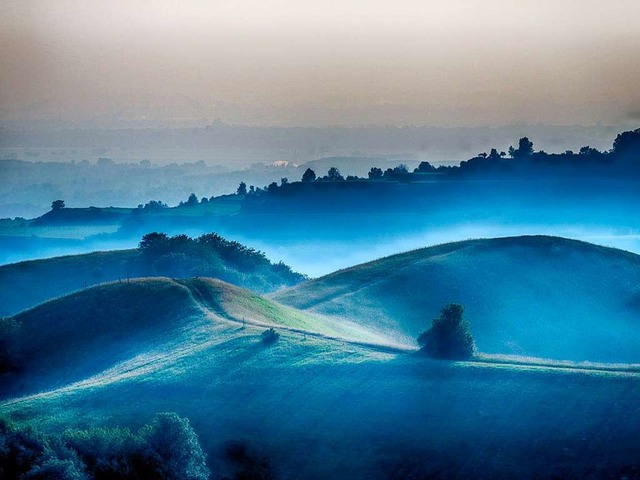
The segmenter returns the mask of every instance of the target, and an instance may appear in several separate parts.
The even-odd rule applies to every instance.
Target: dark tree
[[[422,161],[419,165],[414,171],[416,173],[426,173],[433,172],[437,169],[427,161]]]
[[[328,172],[327,177],[328,181],[343,181],[344,179],[339,170],[335,167],[331,167]]]
[[[237,189],[237,195],[246,195],[247,193],[247,187],[245,182],[240,182],[240,183]]]
[[[198,200],[197,196],[193,193],[191,193],[186,203],[187,206],[194,206],[198,204]]]
[[[310,168],[307,168],[302,177],[302,182],[312,182],[316,180],[316,175],[314,171]]]
[[[144,235],[141,240],[139,244],[138,249],[144,252],[147,251],[163,250],[168,243],[169,237],[164,233],[153,232]]]
[[[446,359],[465,359],[471,357],[475,351],[475,343],[468,323],[463,318],[464,306],[457,304],[447,304],[442,309],[439,316],[433,320],[430,328],[420,334],[417,340],[423,352],[432,357]]]
[[[152,200],[148,202],[141,208],[148,210],[157,210],[169,207],[167,205],[167,204],[160,201],[158,201]]]
[[[520,138],[517,150],[512,147],[509,148],[509,153],[512,158],[524,158],[532,155],[534,151],[533,148],[533,143],[526,137]]]
[[[591,155],[591,156],[600,154],[601,152],[599,151],[595,148],[588,146],[584,146],[579,149],[579,154],[584,156],[586,155],[587,156]]]
[[[634,155],[640,157],[640,128],[635,130],[624,132],[618,135],[614,141],[612,151],[615,155],[626,156]]]
[[[377,179],[382,178],[383,172],[380,168],[376,167],[372,167],[368,173],[369,180],[370,179]]]
[[[143,428],[140,433],[146,444],[141,451],[148,471],[146,477],[165,479],[203,480],[208,479],[210,475],[206,463],[205,455],[200,445],[197,435],[186,418],[182,418],[174,413],[158,413],[151,424]]]
[[[267,190],[269,193],[273,193],[277,191],[278,190],[278,186],[276,182],[273,182],[268,185]]]
[[[494,148],[492,148],[488,156],[489,159],[494,160],[499,160],[501,157],[497,150]]]
[[[64,208],[65,208],[65,204],[64,200],[54,200],[51,205],[51,209],[54,211],[60,210]]]
[[[287,185],[289,183],[288,178],[284,177],[282,178],[281,179],[281,185]]]

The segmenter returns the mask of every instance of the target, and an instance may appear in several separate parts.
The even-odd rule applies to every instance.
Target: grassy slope
[[[438,478],[550,478],[550,472],[561,478],[585,478],[586,473],[613,472],[637,463],[640,453],[637,441],[640,411],[637,407],[638,376],[540,369],[498,368],[430,361],[414,355],[393,355],[342,342],[286,331],[272,348],[260,344],[260,329],[250,325],[244,329],[227,322],[211,322],[201,330],[205,335],[184,337],[181,343],[169,349],[159,346],[70,387],[0,404],[0,414],[53,431],[98,424],[139,426],[158,411],[175,411],[189,418],[200,437],[215,472],[228,468],[221,454],[226,441],[245,440],[269,460],[284,478],[324,479],[329,478],[371,479],[430,478],[424,473],[433,473]]]
[[[0,266],[0,285],[4,285],[0,290],[0,316],[12,315],[22,310],[36,305],[50,299],[68,294],[94,284],[104,282],[127,278],[131,273],[133,268],[132,263],[138,255],[136,250],[123,250],[119,251],[99,252],[89,254],[64,256],[47,259],[22,262]]]
[[[59,297],[90,286],[106,282],[125,280],[131,278],[161,275],[182,277],[186,274],[180,270],[180,265],[176,260],[175,265],[165,265],[160,267],[161,271],[157,274],[154,267],[149,265],[138,250],[130,249],[64,256],[16,263],[0,266],[0,317],[12,315],[51,299]],[[213,271],[227,279],[260,291],[273,290],[288,282],[287,278],[276,273],[265,273],[260,270],[242,271],[231,262],[220,260],[219,264],[205,264]]]
[[[329,336],[346,337],[365,342],[376,342],[382,340],[359,327],[279,305],[248,291],[214,279],[173,280],[165,278],[150,278],[99,285],[43,304],[0,321],[11,326],[9,343],[12,349],[12,357],[17,360],[19,371],[0,379],[0,388],[15,394],[41,388],[64,385],[100,371],[123,360],[163,345],[170,350],[181,342],[207,335],[201,331],[210,324],[226,320],[241,328],[243,323],[259,325],[278,325],[286,328],[307,330]]]
[[[94,287],[42,305],[9,319],[21,325],[18,335],[28,361],[22,371],[2,378],[0,415],[53,432],[98,424],[136,427],[148,421],[155,412],[174,411],[189,418],[200,437],[215,473],[229,468],[222,455],[226,441],[243,440],[267,458],[282,477],[311,479],[342,478],[360,479],[425,478],[425,473],[462,478],[547,478],[550,472],[561,478],[584,478],[586,473],[623,472],[640,458],[637,436],[640,420],[637,398],[639,374],[510,365],[466,363],[450,364],[280,327],[281,338],[272,348],[261,344],[262,322],[276,322],[295,328],[313,328],[329,336],[341,327],[272,303],[239,288],[212,279],[173,280],[157,278]]]
[[[398,342],[413,345],[418,333],[426,327],[444,303],[454,302],[463,304],[479,347],[482,352],[523,355],[580,361],[623,362],[639,362],[640,356],[640,256],[576,241],[551,237],[514,237],[452,243],[397,255],[337,272],[273,295],[279,302],[310,311],[349,319],[375,330]]]

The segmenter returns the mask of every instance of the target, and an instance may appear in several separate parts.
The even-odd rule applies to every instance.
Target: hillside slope
[[[578,369],[565,365],[516,365],[469,362],[439,362],[384,345],[366,344],[378,337],[354,325],[294,310],[218,280],[154,278],[100,285],[47,303],[0,321],[1,341],[21,363],[14,371],[0,375],[0,417],[58,435],[69,428],[122,427],[137,429],[158,412],[174,411],[190,420],[206,452],[215,478],[395,479],[418,478],[620,478],[638,471],[640,454],[637,439],[640,411],[636,406],[640,377],[636,369]],[[259,465],[272,476],[236,477],[238,444],[250,454],[250,465]],[[260,340],[266,325],[274,325],[282,337],[269,347]]]
[[[640,411],[637,407],[638,376],[560,369],[477,366],[472,364],[431,361],[419,356],[387,353],[352,344],[285,330],[277,343],[269,348],[260,341],[261,328],[213,323],[201,330],[207,334],[183,339],[172,348],[159,348],[116,364],[102,372],[58,389],[0,403],[0,415],[54,433],[90,425],[139,427],[157,412],[174,411],[190,420],[205,449],[214,478],[303,478],[307,479],[508,478],[620,478],[637,471],[640,454],[637,439]],[[234,477],[230,445],[244,445],[259,465],[267,465],[274,476]]]
[[[640,363],[640,256],[622,251],[555,237],[525,236],[476,240],[441,245],[392,256],[340,271],[275,294],[273,299],[300,309],[351,320],[407,345],[415,345],[415,339],[446,302],[462,303],[481,352],[523,355],[580,361],[623,362]]]
[[[153,233],[144,236],[138,249],[108,251],[35,260],[0,266],[0,317],[14,314],[48,300],[100,283],[146,277],[169,277],[178,278],[201,277],[214,277],[261,293],[272,292],[285,286],[291,286],[301,282],[306,277],[291,270],[288,266],[281,263],[271,263],[263,253],[233,241],[229,241],[215,234],[207,234],[195,239],[182,235],[170,237],[163,234]]]
[[[215,279],[194,279],[176,280],[165,278],[148,278],[99,285],[50,301],[11,317],[0,319],[0,344],[5,354],[1,359],[10,373],[0,377],[0,393],[9,391],[15,393],[18,385],[23,393],[39,388],[58,386],[73,382],[110,367],[121,361],[156,350],[171,351],[179,344],[197,342],[214,334],[217,328],[231,324],[237,329],[248,325],[273,326],[366,342],[380,343],[383,339],[350,322],[339,322],[311,313],[301,312],[265,299],[254,293]]]

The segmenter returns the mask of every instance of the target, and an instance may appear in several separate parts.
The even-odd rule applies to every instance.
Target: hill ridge
[[[268,297],[296,308],[337,318],[347,318],[405,345],[415,345],[415,339],[445,303],[460,303],[464,305],[480,350],[486,353],[552,358],[560,360],[638,363],[640,358],[635,352],[640,344],[640,255],[617,249],[554,236],[529,235],[467,240],[427,247],[397,254],[344,269],[273,294]]]

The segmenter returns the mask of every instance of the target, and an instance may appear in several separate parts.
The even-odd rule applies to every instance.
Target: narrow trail
[[[486,368],[510,368],[545,371],[551,370],[597,374],[606,374],[640,376],[640,365],[602,364],[588,365],[543,359],[533,359],[529,361],[516,358],[505,358],[501,356],[492,357],[490,354],[463,361],[454,361],[455,364],[471,367]],[[418,349],[405,345],[389,343],[387,344],[354,340],[345,337],[335,336],[293,327],[256,320],[252,318],[240,320],[230,316],[224,312],[214,312],[194,295],[194,299],[207,316],[218,321],[224,321],[238,325],[249,325],[257,327],[274,328],[315,338],[339,342],[383,353],[394,354],[404,354],[417,353]]]
[[[168,342],[158,346],[152,351],[144,352],[90,377],[53,390],[45,391],[16,398],[10,398],[0,402],[0,409],[27,403],[33,400],[63,396],[80,390],[101,387],[123,380],[130,380],[147,374],[151,374],[187,356],[191,356],[214,346],[236,340],[234,336],[222,338],[211,336],[211,332],[197,328],[189,332],[190,342],[184,340]],[[373,352],[402,356],[420,361],[420,356],[408,354],[417,353],[417,349],[406,345],[360,341],[347,338],[249,318],[239,319],[231,316],[222,308],[213,310],[210,305],[188,286],[192,297],[205,319],[219,325],[224,324],[235,327],[237,331],[244,331],[243,327],[272,328],[282,331],[360,348]],[[525,359],[486,355],[480,355],[469,360],[451,362],[451,365],[466,368],[500,368],[527,371],[579,373],[593,375],[622,376],[640,377],[640,365],[602,364],[581,364],[543,359]],[[200,339],[194,341],[195,336]]]
[[[219,311],[212,310],[209,304],[202,299],[200,292],[196,291],[190,286],[180,283],[180,285],[187,287],[191,293],[193,300],[206,315],[218,321],[224,321],[238,325],[249,325],[258,327],[275,328],[282,330],[305,335],[310,337],[345,343],[385,353],[409,353],[417,350],[405,345],[390,343],[380,343],[355,340],[335,335],[331,335],[275,323],[265,322],[250,318],[245,318],[241,320],[231,316],[221,308]]]

